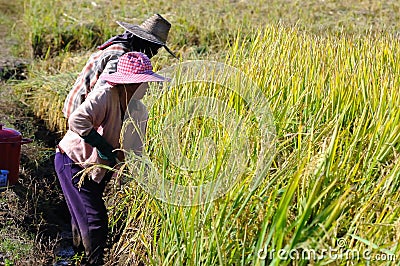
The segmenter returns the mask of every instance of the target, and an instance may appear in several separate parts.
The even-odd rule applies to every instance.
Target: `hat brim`
[[[124,22],[116,21],[119,25],[136,36],[140,38],[162,46],[166,45],[165,44],[165,43],[160,40],[152,34],[148,32],[142,28],[140,26],[131,24]]]
[[[164,77],[155,73],[149,74],[137,74],[127,75],[116,72],[115,73],[109,74],[103,74],[99,77],[103,80],[116,84],[132,84],[148,82],[156,82],[164,81],[168,80]]]
[[[177,58],[177,57],[166,45],[166,43],[160,40],[152,34],[148,32],[142,28],[140,26],[131,24],[124,22],[116,21],[116,23],[122,27],[136,36],[149,42],[157,44],[164,47],[173,57]]]

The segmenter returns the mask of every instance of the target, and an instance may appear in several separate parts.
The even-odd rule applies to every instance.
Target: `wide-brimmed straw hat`
[[[111,74],[103,73],[99,78],[113,84],[128,84],[148,82],[155,81],[164,81],[167,79],[153,72],[152,67],[150,60],[144,53],[138,52],[128,52],[121,56],[118,61],[117,66],[117,72]]]
[[[171,25],[168,21],[159,14],[155,14],[147,19],[140,25],[135,25],[124,22],[116,21],[118,24],[126,30],[132,33],[136,36],[140,38],[148,41],[162,46],[172,55],[175,57],[177,56],[167,47],[166,43]]]

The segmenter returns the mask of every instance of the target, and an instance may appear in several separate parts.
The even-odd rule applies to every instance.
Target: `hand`
[[[116,163],[117,153],[115,152],[104,152],[102,153],[98,148],[97,151],[98,155],[101,159],[110,161],[113,164],[111,165],[115,165]]]

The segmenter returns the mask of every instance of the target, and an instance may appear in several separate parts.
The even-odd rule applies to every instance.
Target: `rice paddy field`
[[[101,1],[21,1],[20,15],[11,32],[20,42],[13,48],[14,54],[32,59],[27,80],[11,81],[16,97],[39,118],[44,120],[49,131],[64,133],[67,125],[61,111],[64,99],[86,61],[97,45],[123,30],[114,22],[118,20],[139,24],[153,13],[160,13],[172,23],[167,46],[179,56],[173,59],[164,49],[152,59],[154,69],[162,71],[189,61],[205,67],[211,62],[218,62],[228,70],[229,86],[215,82],[181,80],[158,98],[150,95],[144,99],[150,114],[147,130],[145,156],[137,158],[128,151],[127,159],[118,172],[118,182],[113,182],[105,198],[109,209],[110,245],[107,255],[108,265],[400,265],[400,111],[400,34],[400,1],[329,0],[309,1],[282,0],[260,1],[233,0],[225,1]],[[222,177],[223,194],[213,195],[215,188],[195,193],[171,186],[168,198],[165,191],[158,193],[169,182],[187,188],[210,184]],[[149,160],[158,174],[156,179],[146,176],[139,164]],[[188,118],[183,114],[199,107],[207,111]],[[212,67],[205,70],[208,77],[218,78],[219,71]],[[174,72],[176,80],[185,79],[185,69]],[[208,105],[211,99],[223,106],[223,110]],[[239,167],[239,173],[228,172]],[[233,145],[237,139],[244,142]]]

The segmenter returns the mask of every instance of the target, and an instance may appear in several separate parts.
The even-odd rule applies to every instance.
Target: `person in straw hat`
[[[102,165],[115,166],[118,159],[123,160],[122,151],[116,151],[120,146],[119,139],[125,112],[130,101],[135,101],[135,109],[132,113],[136,122],[138,132],[133,133],[135,150],[139,155],[143,146],[141,136],[145,133],[148,114],[147,109],[141,101],[148,88],[147,82],[165,81],[164,77],[153,72],[150,60],[143,52],[127,52],[119,58],[116,72],[109,74],[104,72],[99,78],[107,83],[93,89],[85,100],[71,115],[69,119],[69,129],[59,144],[55,157],[55,169],[72,218],[71,222],[73,235],[73,246],[78,250],[83,246],[87,259],[87,265],[102,265],[104,248],[106,244],[108,223],[107,211],[102,197],[106,184],[112,176],[113,171],[109,171]]]
[[[92,54],[84,67],[66,98],[63,108],[63,114],[67,119],[71,114],[83,101],[88,94],[94,87],[97,83],[99,76],[103,73],[111,73],[115,72],[118,58],[127,52],[136,51],[145,53],[150,58],[158,53],[158,50],[163,46],[172,56],[176,57],[167,46],[166,43],[171,25],[168,21],[159,14],[155,14],[139,25],[135,25],[124,22],[116,21],[120,26],[125,29],[124,33],[113,37],[108,40],[97,48],[100,50]],[[98,86],[105,84],[100,81]]]

